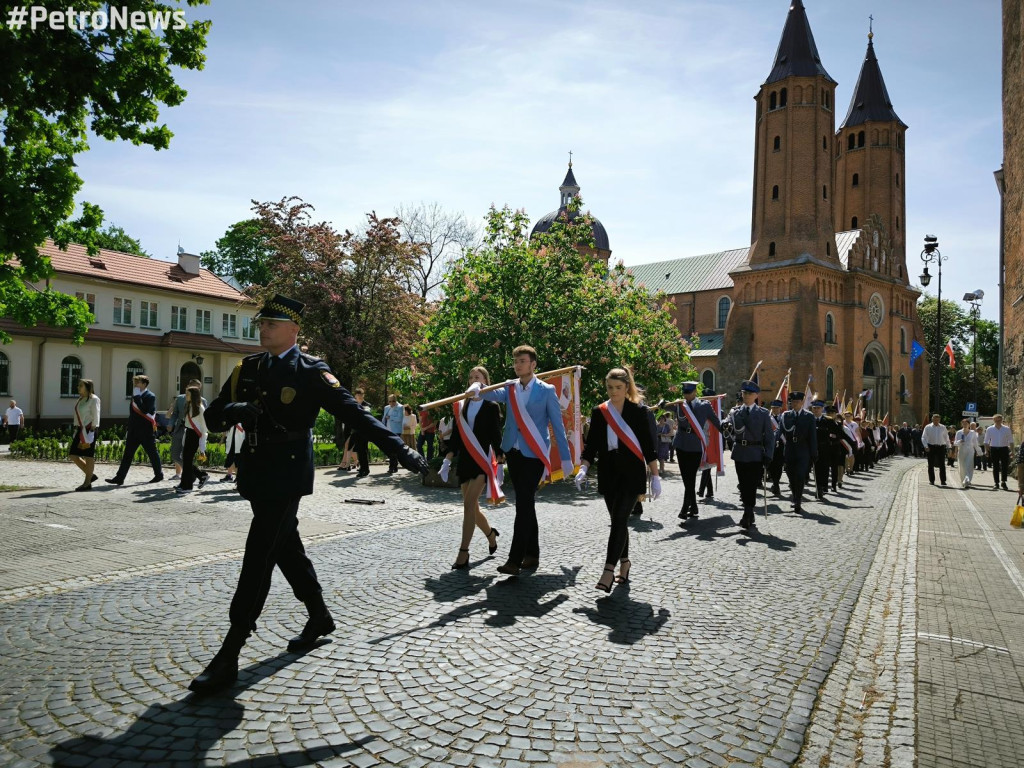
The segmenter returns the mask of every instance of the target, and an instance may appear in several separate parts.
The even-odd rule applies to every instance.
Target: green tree
[[[487,367],[496,381],[510,376],[512,347],[530,343],[539,351],[538,370],[581,364],[585,367],[581,384],[584,410],[605,399],[603,379],[610,367],[632,365],[638,383],[646,389],[649,402],[672,392],[693,371],[689,363],[689,346],[672,322],[664,294],[652,295],[634,283],[633,277],[620,263],[609,270],[600,260],[580,252],[578,245],[593,244],[590,215],[555,222],[547,234],[531,239],[528,233],[529,219],[524,212],[492,208],[485,224],[484,244],[453,264],[444,285],[444,295],[426,325],[415,350],[416,368],[407,378],[411,399],[420,402],[463,391],[470,368],[478,364]],[[570,208],[575,214],[580,204],[578,198]]]
[[[84,182],[75,170],[75,156],[88,149],[88,130],[107,140],[122,140],[163,150],[173,136],[167,126],[159,124],[159,105],[176,106],[187,94],[174,80],[174,69],[202,69],[209,21],[194,21],[180,26],[173,19],[163,31],[108,26],[105,30],[52,28],[47,25],[14,29],[0,25],[0,43],[4,64],[0,69],[0,314],[26,326],[41,323],[72,329],[74,343],[82,343],[90,316],[84,303],[53,290],[30,290],[25,284],[43,281],[51,272],[49,261],[36,250],[49,236],[63,248],[83,231],[95,232],[102,225],[102,211],[95,205],[83,204],[81,216],[73,222],[74,198]],[[146,0],[126,0],[121,5],[130,11],[173,13],[177,5]],[[74,13],[107,12],[108,6],[95,0],[70,0],[59,6]],[[205,4],[208,0],[185,0],[191,6]],[[10,339],[0,332],[2,342]]]
[[[270,235],[264,228],[264,223],[259,219],[253,218],[238,222],[230,226],[223,236],[216,241],[216,249],[202,252],[200,256],[202,265],[221,277],[233,276],[243,287],[254,286],[266,286],[272,281],[274,273],[274,252],[269,243]]]
[[[140,241],[128,235],[123,228],[111,223],[102,230],[93,230],[72,225],[78,232],[73,237],[74,242],[86,246],[91,253],[100,248],[132,254],[145,258],[152,258],[151,254],[142,248]]]
[[[419,259],[419,248],[402,240],[397,218],[378,218],[375,213],[368,214],[366,230],[357,236],[350,231],[339,233],[329,223],[312,221],[313,206],[295,197],[253,206],[273,255],[274,269],[273,278],[261,294],[281,293],[301,299],[306,305],[301,336],[312,352],[325,358],[344,384],[366,383],[379,392],[389,372],[411,364],[411,349],[426,316],[421,297],[405,289]]]

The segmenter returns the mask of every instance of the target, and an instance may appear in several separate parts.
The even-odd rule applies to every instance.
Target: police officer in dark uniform
[[[744,513],[739,526],[748,529],[755,526],[754,508],[757,502],[757,493],[766,467],[770,462],[774,452],[775,438],[768,410],[759,406],[755,402],[760,389],[756,382],[744,381],[741,386],[742,405],[735,407],[723,421],[733,436],[732,457],[735,463]]]
[[[681,520],[690,517],[697,518],[699,513],[696,497],[696,476],[704,454],[703,443],[696,430],[704,430],[706,424],[709,420],[717,429],[721,429],[721,424],[711,404],[696,397],[697,382],[684,382],[682,386],[685,402],[670,407],[677,421],[677,431],[673,443],[685,489],[683,505],[678,516]],[[697,426],[690,422],[689,415],[693,416]]]
[[[828,489],[828,484],[833,455],[838,444],[838,437],[834,429],[834,421],[824,415],[824,400],[814,400],[811,405],[813,416],[815,420],[816,436],[818,447],[818,455],[814,465],[814,476],[816,488],[816,497],[819,502],[825,500]]]
[[[261,345],[268,351],[244,357],[204,414],[211,429],[223,429],[240,422],[247,433],[238,457],[238,490],[250,503],[253,515],[238,583],[230,608],[230,628],[222,646],[207,668],[189,686],[193,691],[210,692],[227,687],[237,679],[238,655],[262,610],[270,588],[273,569],[279,567],[295,595],[306,607],[310,618],[301,633],[287,644],[290,651],[305,650],[336,629],[312,564],[306,554],[298,532],[297,513],[301,496],[312,494],[314,467],[311,431],[321,407],[358,430],[390,456],[396,456],[408,470],[426,474],[427,463],[359,405],[322,360],[301,352],[296,344],[304,304],[278,294],[257,313]]]
[[[818,451],[816,422],[811,413],[802,409],[804,398],[804,392],[792,392],[789,397],[790,409],[783,413],[780,422],[785,442],[785,468],[792,494],[795,512],[802,513],[802,495],[812,464],[817,461]]]
[[[771,492],[774,497],[781,497],[781,490],[779,485],[784,467],[784,445],[783,434],[779,422],[784,404],[781,400],[776,399],[769,402],[770,414],[773,428],[775,432],[775,446],[771,462],[768,468],[768,476],[771,483]]]

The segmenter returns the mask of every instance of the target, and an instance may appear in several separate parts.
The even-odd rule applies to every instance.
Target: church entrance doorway
[[[872,391],[872,398],[864,404],[869,418],[874,419],[882,419],[889,410],[891,385],[891,378],[888,357],[884,348],[877,342],[872,342],[865,351],[863,362],[863,389]]]

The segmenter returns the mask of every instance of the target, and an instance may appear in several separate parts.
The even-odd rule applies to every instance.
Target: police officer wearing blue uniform
[[[681,520],[690,517],[697,518],[699,513],[696,497],[696,476],[704,454],[702,441],[687,414],[687,409],[697,423],[697,428],[703,431],[709,420],[717,429],[721,429],[721,423],[710,404],[696,397],[697,382],[684,382],[682,386],[685,402],[671,407],[677,421],[677,431],[673,443],[685,489],[683,505],[678,516]]]
[[[798,513],[802,511],[802,494],[812,465],[817,459],[818,451],[816,422],[812,414],[802,409],[804,398],[804,392],[792,392],[789,397],[791,408],[781,415],[780,425],[785,443],[785,468],[792,494],[794,509]]]
[[[296,341],[305,304],[277,294],[257,313],[261,345],[268,351],[245,357],[236,367],[204,414],[212,429],[224,429],[241,422],[246,432],[239,458],[238,492],[250,502],[253,515],[238,583],[230,608],[230,628],[222,646],[207,668],[189,686],[193,691],[210,692],[230,686],[237,678],[238,656],[265,604],[275,566],[280,568],[295,595],[306,607],[310,618],[301,633],[287,644],[290,652],[312,648],[320,638],[336,629],[312,564],[306,554],[298,532],[297,513],[301,497],[313,493],[314,464],[311,430],[321,407],[356,429],[390,456],[396,456],[408,470],[426,474],[427,463],[357,403],[322,360],[301,352]]]
[[[755,402],[760,389],[755,381],[744,381],[741,385],[742,405],[734,407],[723,423],[730,426],[733,437],[732,457],[735,463],[744,513],[739,526],[748,529],[755,526],[754,510],[757,500],[757,493],[766,467],[770,464],[775,449],[775,437],[768,410],[759,406]]]

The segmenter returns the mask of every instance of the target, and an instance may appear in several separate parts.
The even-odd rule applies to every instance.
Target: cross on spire
[[[570,150],[568,154],[569,154],[569,168],[573,167],[572,166],[572,151]]]
[[[868,37],[870,41],[873,39],[873,15],[869,15],[869,33]]]

